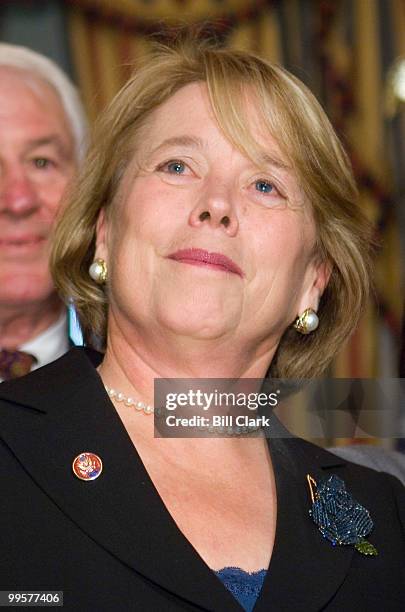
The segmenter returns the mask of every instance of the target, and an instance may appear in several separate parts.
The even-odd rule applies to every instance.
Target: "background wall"
[[[49,0],[14,1],[0,0],[0,37],[1,41],[27,46],[55,60],[70,76],[74,77],[69,40],[69,34],[67,24],[67,13],[64,2]]]
[[[205,21],[207,33],[215,33],[227,46],[253,50],[270,60],[282,64],[309,85],[319,98],[347,147],[353,162],[364,210],[375,223],[382,246],[376,262],[376,293],[356,333],[331,367],[334,376],[368,377],[398,375],[399,352],[404,299],[405,211],[405,109],[392,96],[390,73],[396,59],[405,56],[405,0],[62,0],[4,0],[0,4],[0,39],[25,45],[51,56],[76,79],[92,121],[120,87],[150,47],[151,35],[170,40],[172,27],[179,24],[193,26]]]

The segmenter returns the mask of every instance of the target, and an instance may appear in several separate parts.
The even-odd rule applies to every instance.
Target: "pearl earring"
[[[319,319],[315,311],[311,308],[307,308],[303,313],[298,316],[294,324],[294,328],[299,332],[303,334],[308,334],[316,330],[319,324]]]
[[[105,260],[101,259],[102,258],[98,258],[89,266],[89,275],[96,283],[101,285],[106,283],[107,278],[107,266]]]

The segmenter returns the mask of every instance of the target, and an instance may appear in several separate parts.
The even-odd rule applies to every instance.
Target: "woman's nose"
[[[213,228],[223,228],[229,236],[236,236],[239,226],[237,214],[230,189],[223,188],[221,189],[216,188],[208,193],[208,189],[202,196],[191,212],[190,217],[190,224],[195,227],[205,225],[209,225]]]

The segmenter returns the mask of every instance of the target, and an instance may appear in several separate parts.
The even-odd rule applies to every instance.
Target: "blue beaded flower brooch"
[[[317,484],[313,477],[307,474],[307,479],[311,493],[312,507],[309,511],[309,515],[318,527],[322,535],[331,542],[333,546],[340,545],[354,545],[357,551],[365,555],[375,556],[379,553],[374,546],[364,538],[373,530],[373,523],[368,510],[355,501],[346,488],[344,481],[336,475],[331,475],[323,479]]]

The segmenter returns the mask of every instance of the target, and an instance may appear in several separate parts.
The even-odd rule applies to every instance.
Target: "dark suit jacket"
[[[0,387],[0,476],[1,480],[0,543],[0,590],[33,589],[64,590],[64,611],[119,611],[163,612],[208,610],[218,612],[238,612],[240,606],[179,530],[161,500],[106,393],[94,366],[102,358],[98,353],[76,348],[57,361],[17,381],[3,383]],[[313,612],[323,610],[330,612],[397,611],[405,609],[404,487],[394,477],[352,464],[299,438],[268,440],[275,469],[278,498],[276,538],[270,567],[254,611]],[[324,539],[308,515],[310,500],[306,478],[307,472],[317,479],[332,472],[342,477],[353,497],[369,510],[374,521],[374,529],[368,538],[379,551],[378,557],[365,557],[349,546],[333,546]],[[72,472],[72,459],[84,450],[94,452],[102,458],[104,466],[102,476],[91,482],[80,481]]]

